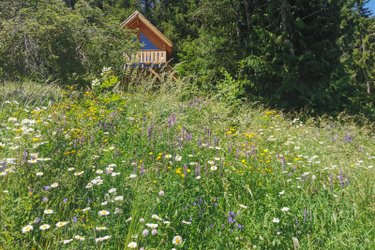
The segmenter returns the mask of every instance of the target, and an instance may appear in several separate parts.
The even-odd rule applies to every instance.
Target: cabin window
[[[140,40],[141,46],[141,50],[159,50],[147,37],[145,34],[141,33],[140,34]]]

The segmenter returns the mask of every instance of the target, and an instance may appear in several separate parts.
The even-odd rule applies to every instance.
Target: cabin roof
[[[133,21],[137,19],[137,18],[142,22],[153,32],[167,45],[170,47],[173,47],[173,43],[163,34],[150,22],[138,11],[136,11],[126,19],[121,25],[121,27],[124,27],[129,28],[129,27],[133,22]]]

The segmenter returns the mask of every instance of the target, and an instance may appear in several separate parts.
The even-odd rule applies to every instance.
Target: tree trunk
[[[290,54],[294,56],[295,54],[294,46],[293,45],[289,38],[290,36],[289,34],[290,32],[288,28],[289,24],[288,23],[288,17],[290,13],[290,5],[288,1],[289,0],[282,0],[281,3],[281,9],[280,7],[281,15],[281,27],[285,37],[285,42],[289,48],[290,50]]]

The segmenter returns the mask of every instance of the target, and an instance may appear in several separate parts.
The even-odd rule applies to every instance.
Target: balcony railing
[[[163,64],[167,62],[166,57],[166,51],[152,50],[143,50],[136,52],[136,54],[126,58],[128,62],[128,63],[133,64],[131,63],[146,64]]]

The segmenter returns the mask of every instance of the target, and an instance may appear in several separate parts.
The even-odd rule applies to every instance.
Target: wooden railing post
[[[130,63],[149,64],[159,64],[166,63],[166,51],[150,50],[144,50],[146,51],[141,51],[135,52],[137,53],[126,58],[127,61],[128,59]]]

